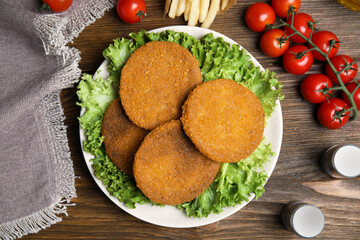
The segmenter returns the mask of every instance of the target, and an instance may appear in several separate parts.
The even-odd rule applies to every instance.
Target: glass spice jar
[[[337,178],[352,178],[360,176],[360,149],[358,146],[350,144],[345,144],[347,145],[333,146],[328,149],[321,154],[320,164],[323,171],[332,177]]]
[[[313,238],[321,233],[325,225],[325,218],[321,210],[317,207],[313,205],[299,201],[294,201],[296,202],[291,202],[286,205],[283,209],[281,215],[283,223],[288,230],[294,232],[298,235],[304,238]]]

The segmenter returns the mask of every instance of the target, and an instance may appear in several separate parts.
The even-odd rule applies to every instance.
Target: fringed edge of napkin
[[[21,237],[30,233],[36,233],[41,230],[51,226],[51,225],[61,221],[61,217],[56,215],[63,213],[67,215],[66,210],[67,204],[61,204],[59,203],[41,210],[29,216],[13,221],[9,222],[5,224],[0,227],[0,233],[1,233],[0,237],[5,240],[10,239],[21,238]]]
[[[37,113],[45,122],[47,127],[45,130],[50,140],[49,143],[52,150],[52,159],[54,162],[56,174],[56,183],[57,189],[56,196],[59,198],[52,205],[30,215],[4,224],[0,226],[0,239],[12,239],[19,238],[30,233],[36,233],[43,229],[45,229],[58,222],[62,221],[62,218],[58,215],[63,214],[67,215],[66,211],[68,206],[72,206],[75,204],[69,203],[71,199],[76,197],[76,192],[74,184],[75,178],[72,161],[70,155],[66,131],[66,127],[63,122],[65,118],[61,104],[60,95],[60,90],[45,97],[38,106]]]
[[[60,98],[60,91],[62,88],[71,87],[73,83],[78,82],[81,72],[77,64],[80,62],[80,53],[77,49],[66,46],[66,44],[73,40],[84,28],[103,16],[105,12],[116,5],[116,0],[93,0],[82,4],[68,16],[57,14],[43,15],[39,16],[34,19],[34,24],[43,43],[46,54],[53,55],[58,55],[62,57],[61,70],[52,76],[59,85],[59,91],[50,94],[41,101],[40,110],[43,118],[47,124],[48,128],[47,130],[49,139],[52,139],[51,144],[53,151],[53,160],[56,168],[57,196],[57,201],[50,206],[25,217],[0,225],[0,237],[5,240],[19,238],[30,233],[36,233],[43,229],[45,229],[63,220],[59,215],[64,213],[67,217],[67,206],[72,206],[76,204],[70,203],[71,199],[76,197],[75,182],[75,176],[72,161],[70,157],[70,150],[68,144],[66,128],[64,124],[64,115]]]
[[[74,185],[75,181],[75,176],[73,168],[73,164],[71,159],[67,136],[66,127],[64,123],[65,118],[61,104],[60,95],[60,90],[49,95],[42,100],[38,112],[45,122],[47,126],[47,134],[50,140],[49,144],[52,150],[52,154],[55,164],[57,191],[56,195],[60,198],[55,205],[61,207],[61,211],[55,213],[65,213],[66,216],[66,206],[75,205],[70,203],[70,200],[76,197],[76,190]]]

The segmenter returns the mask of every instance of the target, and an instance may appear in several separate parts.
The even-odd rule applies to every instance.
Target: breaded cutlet
[[[218,79],[203,83],[195,88],[189,95],[183,107],[183,113],[181,119],[185,133],[200,151],[209,158],[219,162],[236,162],[245,159],[253,153],[263,138],[264,126],[264,111],[262,105],[254,93],[244,86],[232,80],[222,79]]]
[[[163,123],[177,119],[181,116],[181,107],[190,91],[203,81],[198,61],[187,49],[176,43],[170,42],[153,41],[147,43],[134,51],[124,66],[121,72],[120,85],[120,96],[124,109],[130,120],[139,126],[149,130],[153,129]]]
[[[184,133],[182,127],[180,120],[174,120],[161,125],[150,132],[145,138],[136,154],[133,167],[135,180],[138,188],[151,200],[159,204],[175,205],[192,200],[202,193],[214,180],[220,167],[219,163],[209,159],[199,152]]]
[[[108,107],[103,119],[102,126],[102,135],[104,138],[104,143],[106,151],[109,157],[113,162],[116,166],[129,176],[133,176],[133,166],[134,156],[144,138],[149,131],[139,127],[131,122],[126,115],[118,98],[113,101]]]

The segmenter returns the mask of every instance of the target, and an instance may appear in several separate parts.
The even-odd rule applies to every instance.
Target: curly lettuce
[[[84,150],[96,156],[92,159],[95,176],[102,181],[107,188],[110,194],[116,197],[130,208],[135,208],[136,204],[150,203],[150,201],[136,186],[134,179],[127,176],[113,164],[107,155],[103,143],[103,138],[101,134],[101,122],[108,105],[118,96],[119,81],[122,68],[132,53],[141,46],[150,41],[169,41],[177,43],[189,50],[198,60],[204,82],[219,78],[231,79],[247,87],[256,94],[263,106],[266,120],[270,117],[275,108],[277,99],[282,99],[281,90],[282,86],[272,72],[263,71],[252,63],[247,52],[238,45],[232,45],[220,38],[216,38],[211,34],[207,34],[199,39],[185,33],[168,30],[157,33],[142,31],[130,34],[131,39],[117,39],[103,51],[103,56],[109,61],[108,68],[110,75],[107,79],[102,79],[99,74],[92,75],[84,74],[78,86],[79,105],[84,109],[83,115],[79,118],[80,126],[85,131],[87,139],[83,142]],[[271,145],[263,140],[253,154],[246,159],[236,163],[223,163],[214,182],[199,196],[190,202],[178,205],[178,209],[183,209],[189,217],[205,217],[212,213],[220,213],[224,207],[234,206],[244,201],[249,201],[249,197],[254,194],[256,198],[260,197],[264,191],[264,186],[268,177],[263,169],[265,165],[274,154],[271,149]]]

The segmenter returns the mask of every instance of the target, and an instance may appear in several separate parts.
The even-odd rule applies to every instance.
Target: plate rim
[[[200,218],[189,217],[184,213],[187,219],[185,220],[193,222],[193,224],[176,224],[178,225],[165,224],[164,221],[152,221],[147,218],[140,216],[137,212],[139,208],[144,209],[151,207],[152,208],[177,208],[174,206],[166,206],[162,207],[156,206],[151,206],[151,204],[136,204],[137,211],[131,209],[118,199],[110,194],[101,180],[96,177],[90,159],[95,157],[83,149],[83,143],[86,138],[85,131],[79,125],[80,144],[84,159],[91,175],[103,193],[116,205],[124,211],[136,218],[148,223],[164,227],[177,228],[190,228],[203,226],[220,221],[234,214],[243,208],[254,199],[254,195],[252,192],[247,202],[245,201],[232,207],[225,207],[221,213],[211,213],[207,218]],[[244,49],[251,59],[255,66],[260,67],[261,71],[265,71],[265,70],[255,57],[238,43],[230,38],[216,31],[194,26],[176,25],[158,28],[148,31],[149,32],[159,32],[167,30],[173,30],[177,32],[185,32],[193,36],[189,32],[193,31],[197,32],[200,37],[208,33],[213,33],[215,37],[222,37],[227,42],[231,44],[236,44],[240,46],[240,49]],[[277,133],[280,134],[277,139],[278,143],[275,149],[272,143],[272,150],[275,154],[265,166],[267,168],[266,172],[268,177],[264,185],[265,186],[272,174],[277,163],[281,148],[283,135],[283,118],[281,106],[279,99],[277,99],[275,109],[270,118],[267,127],[270,123],[270,120],[276,117],[278,122],[278,129]],[[104,78],[110,75],[107,70],[107,65],[109,61],[105,59],[96,70],[94,75],[99,74]],[[214,216],[216,217],[212,220],[208,220],[210,215]],[[84,109],[81,109],[80,116],[84,113]],[[175,209],[176,211],[181,213],[182,211]],[[224,211],[226,208],[227,212]]]

